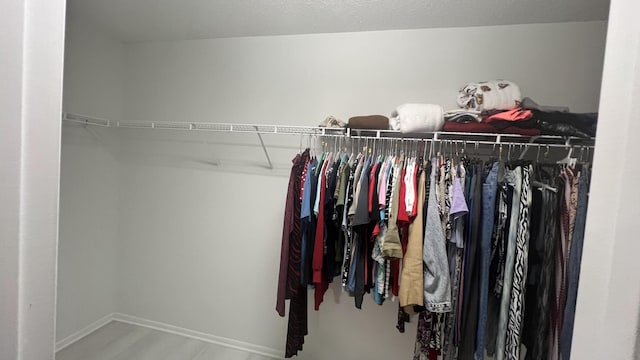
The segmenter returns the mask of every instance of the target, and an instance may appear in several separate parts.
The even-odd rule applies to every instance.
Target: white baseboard
[[[227,347],[245,351],[276,359],[283,359],[282,355],[284,351],[241,341],[183,328],[176,326],[155,321],[121,313],[112,314],[111,320],[117,321],[149,328],[190,338]]]
[[[57,352],[65,348],[100,328],[114,320],[115,313],[111,313],[81,329],[76,332],[57,342],[55,348]]]

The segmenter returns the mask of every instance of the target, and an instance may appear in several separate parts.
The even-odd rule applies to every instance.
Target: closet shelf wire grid
[[[278,135],[286,135],[336,137],[373,140],[384,139],[395,140],[445,142],[481,145],[491,145],[528,146],[563,147],[577,146],[590,149],[594,147],[595,138],[586,138],[555,136],[546,135],[533,137],[514,134],[441,132],[433,132],[413,134],[404,134],[398,131],[362,129],[315,127],[311,126],[277,125],[229,123],[218,123],[175,121],[115,121],[65,112],[61,115],[63,123],[70,124],[111,128],[146,129],[219,132],[230,133],[249,133],[256,134],[259,139],[268,163],[268,168],[273,169],[273,165],[267,149],[262,138],[263,134]]]

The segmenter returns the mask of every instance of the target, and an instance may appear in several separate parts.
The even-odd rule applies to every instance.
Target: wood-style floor
[[[106,325],[71,345],[63,349],[56,354],[56,360],[198,360],[271,360],[271,358],[193,339],[142,327],[114,321]]]

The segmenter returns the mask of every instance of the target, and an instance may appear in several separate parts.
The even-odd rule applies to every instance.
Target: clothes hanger
[[[429,149],[428,160],[431,161],[431,157],[432,157],[435,146],[435,141],[433,140],[430,141]]]
[[[423,163],[426,159],[427,155],[427,150],[428,140],[426,139],[424,140],[423,151]]]
[[[372,149],[373,147],[372,152],[372,158],[375,158],[376,156],[376,143],[378,142],[374,141],[373,140]],[[377,163],[379,159],[376,159],[376,161]]]
[[[317,136],[313,135],[315,136],[311,137],[310,136],[311,146],[314,152],[314,156],[318,157],[317,140]]]
[[[343,140],[343,143],[345,151],[346,152],[349,154],[349,158],[354,155],[353,154],[352,147],[350,148],[352,149],[347,149],[347,145],[352,146],[352,141],[352,140],[346,138],[346,136]]]
[[[454,168],[455,170],[456,164],[458,164],[459,156],[458,143],[457,139],[456,141],[452,142],[452,151],[456,150],[455,151],[454,156],[452,156],[451,166],[453,170]],[[455,150],[454,148],[455,146]]]
[[[466,140],[462,142],[461,157],[460,161],[467,161],[468,159],[468,155],[467,144]]]
[[[547,190],[557,193],[558,189],[547,184],[537,181],[533,181],[532,184],[534,186],[540,190]]]
[[[443,154],[443,156],[445,160],[451,156],[451,141],[449,140],[445,140]]]
[[[328,145],[325,138],[321,138],[321,142],[322,152],[323,153],[325,160],[329,154],[327,150],[327,145]]]
[[[546,147],[546,150],[544,154],[543,160],[545,163],[547,159],[549,154],[550,148],[548,144]]]
[[[568,148],[568,152],[566,156],[562,159],[556,162],[556,164],[564,165],[568,165],[571,167],[575,167],[577,159],[571,157],[573,150],[573,146],[569,145],[569,140],[567,140],[565,144]]]
[[[580,151],[579,162],[581,163],[588,164],[589,162],[589,147],[587,146],[582,146],[580,147]],[[586,151],[586,155],[583,160],[583,154],[584,156]]]
[[[518,144],[518,155],[519,153],[518,159],[523,160],[520,157],[520,156],[525,157],[522,154],[522,144]]]
[[[355,155],[354,152],[354,140],[350,138],[349,142],[350,154],[351,154],[350,157],[351,158]]]

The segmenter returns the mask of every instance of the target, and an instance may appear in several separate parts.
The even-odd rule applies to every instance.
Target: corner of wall
[[[63,126],[62,139],[60,196],[58,286],[57,341],[67,339],[108,315],[117,311],[117,278],[118,192],[120,169],[117,152],[120,137],[110,129],[98,130],[70,125]],[[63,105],[63,111],[94,116],[119,121],[122,115],[124,63],[123,45],[101,29],[83,19],[70,15],[67,19]]]

